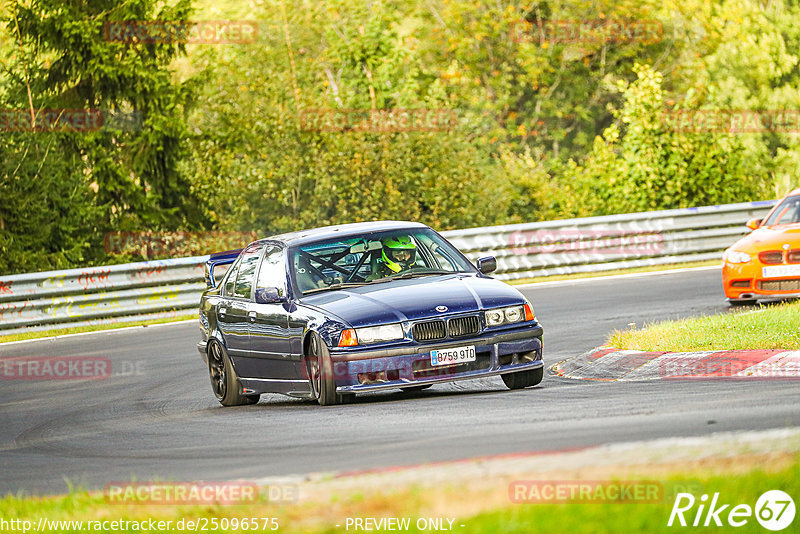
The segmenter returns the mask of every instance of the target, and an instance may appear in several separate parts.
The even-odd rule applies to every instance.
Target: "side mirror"
[[[762,220],[763,219],[758,219],[754,218],[749,220],[746,223],[746,227],[752,230],[755,230],[761,226]]]
[[[286,299],[279,288],[275,287],[268,287],[266,288],[260,288],[256,289],[255,298],[256,303],[261,304],[271,304],[284,302]]]
[[[478,259],[477,265],[478,269],[481,273],[486,274],[493,272],[497,269],[497,265],[496,258],[491,256]]]

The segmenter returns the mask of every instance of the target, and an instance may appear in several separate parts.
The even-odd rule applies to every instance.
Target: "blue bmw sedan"
[[[386,389],[419,390],[437,383],[500,375],[508,388],[517,389],[539,384],[543,377],[542,330],[529,301],[516,289],[487,275],[497,268],[493,257],[479,259],[476,266],[438,233],[423,224],[386,221],[335,226],[279,235],[253,242],[242,250],[212,255],[206,265],[207,289],[202,296],[199,313],[202,338],[197,347],[207,365],[214,394],[223,406],[255,404],[263,392],[315,399],[322,406],[352,401],[356,393]]]

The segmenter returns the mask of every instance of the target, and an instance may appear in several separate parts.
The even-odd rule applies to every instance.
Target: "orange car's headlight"
[[[736,264],[740,264],[750,262],[752,258],[749,254],[743,252],[737,251],[728,251],[725,256],[726,261],[730,263]]]

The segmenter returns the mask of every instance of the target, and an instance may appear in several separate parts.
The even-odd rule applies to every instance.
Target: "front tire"
[[[508,388],[513,390],[520,389],[537,385],[542,381],[544,367],[539,368],[527,371],[518,371],[501,375],[503,381]]]
[[[318,334],[312,333],[309,339],[306,360],[306,364],[312,395],[321,406],[333,405],[353,402],[355,394],[337,394],[333,367],[327,346]]]
[[[224,406],[231,406],[250,405],[255,404],[259,401],[260,395],[244,395],[241,390],[241,386],[233,368],[231,361],[224,349],[219,342],[211,341],[208,347],[208,358],[209,374],[211,381],[213,391],[218,401]]]

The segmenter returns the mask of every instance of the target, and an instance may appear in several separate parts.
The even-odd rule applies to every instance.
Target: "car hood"
[[[519,291],[501,281],[470,275],[440,275],[372,284],[359,287],[335,290],[305,296],[299,302],[323,309],[337,316],[354,327],[366,326],[383,323],[413,320],[474,311],[523,303],[524,298]],[[435,308],[445,306],[447,311],[439,311]]]
[[[758,252],[766,250],[781,250],[785,244],[789,244],[791,248],[800,248],[800,224],[785,224],[759,228],[742,238],[733,245],[730,249],[745,252]]]

